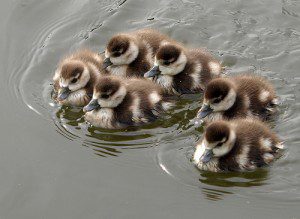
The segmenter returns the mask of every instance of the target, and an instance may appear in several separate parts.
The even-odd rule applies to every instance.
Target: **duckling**
[[[151,70],[144,74],[144,77],[156,77],[155,81],[159,84],[171,94],[178,94],[195,93],[200,91],[204,89],[207,83],[212,79],[220,76],[221,70],[222,69],[220,63],[215,59],[207,52],[203,50],[199,49],[187,49],[178,43],[172,42],[165,42],[158,50],[155,57],[154,67]]]
[[[260,167],[266,166],[272,163],[276,158],[280,157],[281,153],[284,148],[282,141],[278,138],[276,134],[271,131],[269,127],[259,120],[249,119],[239,119],[227,121],[223,120],[215,121],[208,125],[202,138],[197,144],[195,152],[192,159],[194,164],[201,170],[216,172],[225,171],[250,171]]]
[[[197,117],[205,120],[203,121],[212,121],[220,119],[228,119],[248,117],[252,117],[263,120],[268,120],[276,111],[276,105],[278,105],[278,99],[272,85],[262,77],[248,74],[249,75],[241,75],[225,78],[218,78],[209,82],[204,92],[204,98],[202,106],[198,113]]]
[[[161,42],[171,40],[168,36],[164,35],[157,31],[152,29],[143,29],[132,32],[118,34],[112,37],[108,43],[105,52],[105,57],[103,67],[105,69],[110,73],[114,75],[120,76],[139,77],[143,77],[144,73],[148,71],[151,67],[153,63],[155,54],[159,47]]]
[[[157,119],[160,114],[173,106],[173,101],[165,95],[162,89],[153,82],[142,78],[124,78],[113,76],[106,76],[98,79],[98,80],[94,87],[93,98],[88,105],[83,108],[86,120],[93,125],[98,127],[112,129],[124,128],[128,126],[135,126],[149,123]]]
[[[58,66],[56,70],[53,78],[54,84],[54,93],[53,97],[58,103],[62,105],[81,106],[85,106],[90,100],[92,95],[93,89],[93,85],[96,80],[101,74],[101,68],[103,60],[100,55],[89,50],[81,50],[63,59]]]

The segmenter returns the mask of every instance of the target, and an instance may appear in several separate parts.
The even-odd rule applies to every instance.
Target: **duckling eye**
[[[167,60],[168,61],[164,61],[164,65],[168,66],[168,64],[169,66],[171,62]]]
[[[219,103],[221,101],[222,97],[219,97],[215,99],[214,98],[213,103]]]
[[[79,80],[76,78],[75,78],[71,80],[71,83],[75,83]]]
[[[118,51],[114,53],[114,57],[118,57],[121,56],[122,53]]]
[[[218,147],[222,146],[222,144],[224,143],[220,142],[215,146]]]
[[[102,94],[101,97],[101,98],[106,99],[110,98],[108,97],[110,96],[106,94]]]

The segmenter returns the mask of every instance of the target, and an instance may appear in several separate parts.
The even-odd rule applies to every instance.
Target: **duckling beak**
[[[58,95],[58,100],[62,101],[66,99],[70,95],[71,91],[68,87],[62,87],[59,92]]]
[[[103,69],[105,69],[110,66],[113,65],[113,64],[110,59],[110,57],[109,59],[108,57],[104,59],[103,65]]]
[[[201,119],[205,118],[205,117],[213,112],[213,108],[212,110],[209,105],[205,104],[203,104],[197,115],[197,117]]]
[[[97,99],[93,99],[87,104],[89,105],[86,105],[83,109],[84,112],[88,112],[98,108],[99,106],[100,108],[100,106]]]
[[[144,77],[148,78],[151,77],[155,77],[155,76],[160,74],[162,72],[159,70],[159,66],[154,66],[152,69],[144,74]]]
[[[201,162],[204,163],[204,164],[209,162],[213,157],[213,153],[211,149],[205,149],[204,153],[203,154],[200,159]]]

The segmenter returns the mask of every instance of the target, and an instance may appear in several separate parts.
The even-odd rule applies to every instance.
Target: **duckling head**
[[[144,77],[152,77],[156,76],[160,74],[173,76],[178,74],[183,71],[185,67],[187,62],[187,58],[185,54],[184,53],[183,49],[178,46],[173,44],[168,43],[166,44],[161,46],[156,54],[155,58],[154,67],[149,71],[144,74]]]
[[[209,82],[204,92],[204,98],[202,106],[198,113],[197,117],[202,119],[203,118],[204,118],[213,112],[220,112],[228,110],[235,103],[237,94],[235,85],[228,80],[226,79],[219,78],[213,80]]]
[[[196,146],[196,150],[193,157],[193,162],[197,164],[200,162],[205,164],[207,163],[212,159],[221,157],[229,153],[233,147],[235,143],[236,136],[235,132],[230,126],[227,122],[223,121],[220,120],[212,123],[207,127],[204,136]]]
[[[93,97],[89,104],[82,109],[86,112],[91,111],[95,109],[102,108],[114,108],[118,106],[123,100],[125,97],[127,93],[126,87],[125,86],[120,79],[108,76],[106,77],[101,77],[94,86]]]
[[[108,43],[105,52],[105,57],[103,65],[104,70],[105,69],[109,66],[114,65],[118,66],[119,65],[126,65],[131,63],[137,58],[139,51],[139,49],[135,39],[127,35],[121,35],[123,34],[112,37]]]
[[[89,81],[90,79],[90,73],[87,67],[83,62],[76,60],[68,60],[62,64],[59,70],[60,72],[59,82],[60,88],[58,92],[58,100],[62,101],[68,98],[69,95],[73,92],[85,87]]]

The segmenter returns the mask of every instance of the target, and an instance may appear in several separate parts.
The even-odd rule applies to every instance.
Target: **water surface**
[[[299,100],[300,64],[300,2],[295,0],[237,1],[226,0],[222,1],[121,0],[117,1],[104,0],[94,1],[80,0],[58,1],[17,0],[12,2],[7,0],[1,2],[0,36],[1,78],[1,127],[0,170],[1,174],[0,195],[0,218],[197,218],[296,218],[300,218],[299,208],[300,200],[300,136]],[[204,128],[193,125],[193,118],[200,106],[201,95],[185,96],[176,107],[155,123],[143,127],[112,131],[90,127],[83,121],[81,109],[56,106],[50,98],[51,79],[59,59],[80,48],[89,48],[95,51],[102,52],[108,39],[117,32],[132,30],[145,27],[155,28],[192,47],[205,47],[221,61],[229,74],[252,72],[265,76],[273,83],[281,99],[280,112],[277,120],[272,125],[285,142],[288,149],[287,154],[271,167],[248,173],[210,173],[198,171],[190,162],[194,144],[201,136]]]

